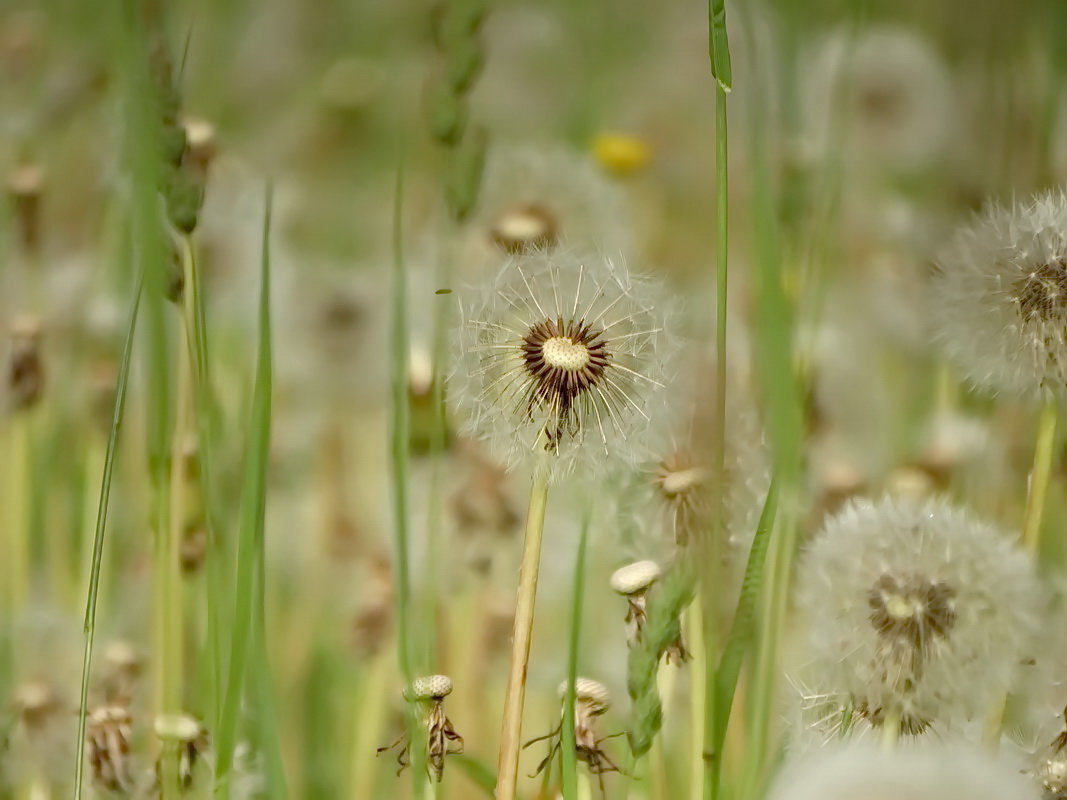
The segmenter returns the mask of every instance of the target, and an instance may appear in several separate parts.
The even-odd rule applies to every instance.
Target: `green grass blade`
[[[270,330],[270,274],[269,243],[271,219],[271,193],[268,188],[265,202],[259,314],[259,341],[250,430],[246,453],[237,556],[231,655],[217,738],[216,797],[229,797],[230,773],[236,741],[237,723],[245,690],[248,656],[252,643],[253,624],[261,610],[255,606],[262,603],[262,594],[257,590],[258,566],[263,548],[267,469],[272,407],[272,356]]]
[[[485,793],[486,797],[493,798],[495,794],[496,779],[494,770],[484,763],[468,755],[454,755],[449,758]]]
[[[729,92],[732,87],[732,70],[728,38],[727,34],[725,0],[709,0],[708,8],[709,18],[709,51],[711,70],[712,74],[722,91]]]
[[[106,447],[96,521],[84,625],[85,642],[84,646],[80,694],[78,734],[78,753],[85,736],[88,695],[95,630],[95,622],[110,494],[116,451],[123,420],[136,329],[142,291],[143,281],[139,280],[132,301],[116,384],[116,388],[111,425]],[[76,757],[75,790],[75,800],[80,800],[82,793],[85,759]]]
[[[564,800],[575,800],[578,796],[577,769],[577,757],[575,735],[575,686],[581,635],[581,628],[584,600],[587,546],[590,525],[591,509],[587,506],[582,520],[575,562],[567,669],[567,688],[564,700],[564,714],[561,734],[562,772],[562,787]]]
[[[722,750],[741,667],[755,634],[758,608],[764,582],[766,560],[777,509],[777,485],[772,481],[762,510],[757,529],[750,549],[734,619],[716,673],[716,715],[713,721],[713,745],[711,762],[714,769],[714,784],[717,789],[720,774]]]

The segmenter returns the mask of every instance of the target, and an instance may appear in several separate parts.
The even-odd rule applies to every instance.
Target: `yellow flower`
[[[631,175],[646,167],[652,155],[649,145],[639,137],[621,133],[605,132],[596,137],[592,146],[593,153],[599,164],[607,171],[619,177]]]

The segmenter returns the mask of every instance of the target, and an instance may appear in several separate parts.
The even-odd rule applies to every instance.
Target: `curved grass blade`
[[[263,229],[258,352],[248,444],[246,452],[239,531],[232,630],[232,646],[227,681],[217,735],[216,797],[229,798],[230,774],[233,763],[238,718],[245,693],[248,661],[255,621],[262,612],[262,594],[257,590],[259,565],[264,543],[266,485],[272,406],[272,355],[270,331],[270,270],[269,247],[272,195],[269,187],[266,194]]]
[[[714,789],[717,790],[721,766],[721,754],[740,672],[745,656],[755,636],[756,615],[764,582],[766,560],[777,510],[777,486],[773,480],[767,494],[746,564],[742,585],[734,618],[716,673],[715,691],[717,696],[715,704],[716,714],[713,720],[713,742],[712,757]]]
[[[111,426],[107,440],[93,544],[92,558],[83,631],[85,636],[80,693],[78,735],[78,753],[85,738],[89,681],[95,632],[95,622],[109,501],[116,451],[124,413],[134,341],[143,284],[143,276],[138,282],[132,301],[117,379]],[[75,800],[81,800],[84,777],[84,758],[77,757],[76,762],[75,785]]]

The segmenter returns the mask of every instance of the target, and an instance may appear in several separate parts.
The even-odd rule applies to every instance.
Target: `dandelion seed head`
[[[812,55],[811,79],[804,84],[808,99],[804,106],[811,114],[806,123],[809,148],[824,158],[842,151],[853,166],[867,170],[873,165],[905,171],[925,167],[944,150],[950,130],[953,97],[950,76],[938,54],[925,39],[908,30],[894,26],[877,26],[856,36],[849,32],[839,32],[824,40],[818,52]]]
[[[868,742],[839,743],[797,754],[785,765],[769,796],[773,800],[939,800],[1039,800],[1040,794],[1035,783],[1020,773],[1019,765],[1012,759],[969,744],[954,742],[923,742],[922,746],[904,744],[891,751]]]
[[[939,500],[889,496],[877,502],[853,501],[827,520],[803,558],[798,575],[798,604],[810,621],[809,666],[817,681],[812,693],[830,700],[813,704],[823,717],[814,727],[845,725],[850,714],[878,728],[892,713],[905,733],[920,733],[934,723],[955,724],[983,715],[992,699],[1011,688],[1038,629],[1042,593],[1029,556],[1004,533]]]
[[[616,570],[612,575],[610,579],[611,588],[619,594],[628,595],[644,592],[649,588],[659,579],[661,572],[659,565],[655,562],[650,560],[642,560],[624,566]]]
[[[496,149],[488,157],[478,208],[469,227],[469,235],[463,245],[461,262],[475,273],[484,273],[487,267],[498,262],[501,255],[517,255],[539,251],[552,251],[562,246],[600,247],[609,252],[629,252],[631,246],[628,208],[621,190],[603,175],[592,157],[564,148],[515,146]]]
[[[457,367],[451,379],[450,395],[465,418],[465,434],[484,442],[491,457],[511,469],[543,450],[553,455],[553,475],[560,476],[581,464],[602,463],[607,459],[635,460],[638,456],[637,443],[647,434],[655,404],[665,386],[671,351],[664,338],[668,324],[657,311],[653,289],[628,275],[622,262],[600,256],[582,256],[558,249],[552,252],[537,251],[508,258],[495,282],[460,299],[462,323]]]
[[[981,389],[1021,399],[1045,399],[1062,395],[1067,384],[1067,198],[1061,190],[1041,194],[1009,208],[991,204],[969,224],[959,229],[940,257],[931,290],[935,301],[937,337],[949,358],[967,379]]]

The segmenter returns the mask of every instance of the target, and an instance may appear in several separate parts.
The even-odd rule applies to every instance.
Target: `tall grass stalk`
[[[207,635],[206,650],[209,702],[213,718],[217,722],[221,707],[221,692],[225,643],[223,612],[229,601],[225,591],[224,567],[227,553],[220,531],[214,452],[220,427],[217,418],[218,413],[211,376],[204,293],[196,255],[196,242],[189,234],[183,241],[183,324],[188,352],[192,365],[201,496],[203,504],[205,532],[207,537],[206,582]]]
[[[773,526],[777,511],[777,485],[771,482],[746,564],[742,586],[730,632],[726,641],[721,659],[716,670],[715,703],[714,735],[711,750],[716,756],[713,760],[713,792],[717,793],[720,782],[725,739],[741,668],[755,636],[759,601],[763,587],[766,561]]]
[[[266,485],[272,405],[272,352],[270,330],[270,263],[271,191],[267,189],[264,213],[258,335],[258,352],[241,501],[232,626],[232,646],[217,736],[215,797],[230,798],[230,778],[236,741],[237,727],[248,674],[248,656],[253,644],[254,627],[261,614],[262,595],[259,577],[264,540]]]
[[[575,729],[575,686],[581,638],[581,626],[583,613],[588,537],[591,520],[591,508],[587,505],[582,518],[575,562],[567,662],[567,685],[564,700],[561,736],[562,770],[561,778],[564,800],[577,800],[577,767]]]
[[[117,377],[111,424],[104,457],[88,581],[85,617],[83,625],[84,641],[79,704],[77,746],[80,752],[81,743],[85,741],[86,720],[93,648],[95,636],[95,621],[99,595],[101,570],[111,486],[118,444],[124,413],[143,281],[139,280],[132,299],[121,358]],[[76,758],[74,793],[75,800],[81,800],[84,780],[85,758]]]
[[[406,265],[403,249],[403,171],[398,169],[395,184],[393,218],[393,251],[390,352],[391,358],[391,392],[392,396],[390,424],[394,541],[396,549],[396,567],[397,658],[405,687],[411,687],[415,669],[412,651],[414,632],[411,615],[411,586],[409,540],[410,527],[408,486],[410,441],[408,386],[409,356]],[[417,797],[424,791],[425,771],[425,747],[419,736],[421,723],[415,703],[408,703],[407,723],[412,765],[413,797]]]
[[[727,339],[729,224],[727,93],[731,90],[732,76],[726,22],[725,0],[708,0],[710,69],[715,80],[716,264],[716,332],[715,336],[716,372],[712,465],[713,469],[714,512],[712,534],[703,557],[700,594],[706,631],[703,644],[705,651],[704,676],[704,715],[702,752],[703,772],[703,798],[713,800],[717,788],[715,763],[720,758],[715,746],[716,738],[715,725],[717,700],[715,667],[718,659],[718,608],[714,600],[720,561],[719,550],[725,534],[725,439],[727,363]]]
[[[527,672],[531,643],[544,524],[548,495],[548,475],[547,454],[542,452],[540,461],[534,469],[524,536],[510,658],[499,748],[496,800],[515,800],[517,784]]]

